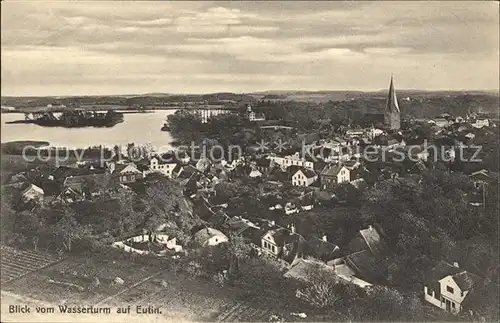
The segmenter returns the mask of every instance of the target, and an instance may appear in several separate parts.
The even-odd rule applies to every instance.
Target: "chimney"
[[[296,229],[294,224],[291,224],[290,229],[293,234],[297,233],[296,232]]]
[[[373,229],[373,228],[370,224],[368,228],[371,232]]]
[[[458,262],[454,262],[453,265],[454,267],[459,268],[459,266]]]
[[[273,226],[275,226],[275,222],[273,219],[271,222],[270,220],[270,225]]]
[[[327,235],[323,235],[322,240],[322,241],[327,242],[328,242]]]

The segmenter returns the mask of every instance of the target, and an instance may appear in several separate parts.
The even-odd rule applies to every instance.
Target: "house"
[[[344,166],[351,172],[355,170],[360,166],[360,162],[354,159],[350,160],[349,160],[343,163],[343,167]]]
[[[450,264],[441,261],[426,278],[424,288],[424,299],[435,306],[452,313],[456,314],[466,309],[471,309],[470,305],[473,303],[473,298],[478,296],[482,287],[483,279],[480,277],[464,270],[460,269],[458,263]]]
[[[437,126],[441,128],[451,125],[453,122],[447,119],[448,118],[444,118],[440,117],[442,118],[435,118],[431,120],[429,120],[429,123],[435,124]]]
[[[44,193],[43,189],[33,184],[30,184],[27,188],[23,190],[21,194],[21,198],[24,202],[28,202],[32,201],[37,202],[42,202],[44,197]]]
[[[258,170],[257,169],[253,169],[249,174],[249,177],[252,178],[258,178],[262,177],[263,174]]]
[[[405,147],[406,145],[404,141],[405,140],[398,141],[400,140],[394,139],[390,139],[387,141],[386,148],[389,149],[394,149],[400,147]]]
[[[204,247],[205,246],[215,246],[228,241],[228,237],[225,234],[218,230],[213,228],[208,228],[208,227],[200,230],[194,234],[193,239],[197,244]]]
[[[307,283],[311,281],[311,274],[316,270],[320,270],[330,274],[333,280],[335,276],[334,268],[323,263],[312,259],[305,259],[299,258],[294,260],[292,264],[290,269],[284,274],[284,277],[289,278],[300,280]]]
[[[167,159],[159,157],[154,157],[149,160],[151,161],[150,162],[149,167],[152,172],[158,172],[169,178],[170,178],[174,177],[172,175],[173,171],[177,166],[177,162],[171,159]]]
[[[248,120],[253,122],[256,121],[262,121],[266,120],[265,115],[261,113],[262,114],[257,114],[253,111],[252,110],[251,106],[248,106],[247,109],[247,116]]]
[[[264,158],[266,157],[260,157],[262,158],[257,158],[255,161],[255,169],[262,173],[263,174],[269,174],[269,173],[272,169],[274,165],[274,163],[272,159]]]
[[[283,228],[272,229],[268,231],[262,236],[261,243],[261,249],[266,255],[283,260],[286,264],[290,265],[294,260],[302,255],[302,251],[305,241],[303,237],[295,232],[295,227],[293,224],[290,230]]]
[[[70,187],[65,187],[61,192],[56,198],[56,200],[61,202],[65,204],[69,204],[73,203],[82,199],[83,195],[80,191],[76,191]]]
[[[309,256],[322,261],[326,263],[336,258],[340,248],[336,245],[328,241],[327,237],[325,234],[321,239],[314,237],[309,238],[304,249],[304,255],[305,257]]]
[[[334,188],[337,184],[350,182],[350,172],[348,168],[341,164],[337,164],[326,169],[320,174],[321,189],[325,190],[326,189],[330,189]]]
[[[382,275],[382,264],[376,256],[368,250],[357,251],[344,257],[335,259],[327,264],[334,266],[335,270],[341,273],[345,277],[340,277],[348,281],[355,283],[359,286],[364,287],[372,285],[372,283],[381,283],[385,280]]]
[[[366,182],[363,178],[359,178],[354,180],[349,183],[351,185],[355,188],[360,191],[364,191],[368,186]]]
[[[303,157],[302,158],[298,152],[297,153],[283,157],[278,156],[274,155],[269,156],[268,158],[272,160],[278,165],[285,169],[291,166],[297,166],[307,168],[311,170],[315,169],[314,168],[314,162]]]
[[[255,224],[249,220],[242,217],[236,216],[234,216],[224,224],[224,228],[229,232],[239,235],[243,232],[250,227],[251,227],[258,229],[260,228]]]
[[[489,119],[485,118],[476,118],[472,124],[471,122],[471,126],[475,127],[473,128],[478,128],[489,127],[490,125]]]
[[[349,129],[346,131],[346,135],[349,136],[355,137],[359,136],[363,136],[365,133],[365,129],[357,128],[359,129]]]
[[[195,166],[197,170],[203,173],[204,172],[208,170],[211,165],[211,163],[209,159],[205,157],[202,157],[197,161]]]
[[[95,184],[98,186],[105,186],[105,183],[107,183],[110,175],[104,174],[93,174],[76,176],[72,176],[66,177],[63,183],[63,188],[70,188],[75,191],[79,193],[87,193],[91,194],[95,192],[90,190],[96,190],[99,188],[92,185]]]
[[[358,236],[349,243],[348,249],[352,252],[356,252],[364,250],[368,250],[375,255],[379,255],[383,252],[385,248],[385,244],[381,237],[379,232],[373,225],[369,225],[367,229],[363,229],[359,231]]]
[[[333,266],[335,274],[340,278],[349,283],[351,283],[358,286],[362,288],[367,288],[373,286],[372,284],[358,277],[357,278],[357,273],[348,265],[344,263],[340,263],[338,264],[334,264],[330,265]]]
[[[489,171],[485,169],[481,169],[469,175],[470,179],[473,181],[474,185],[477,189],[480,189],[485,185],[492,181],[492,179],[489,174]]]
[[[111,169],[113,169],[111,173],[114,178],[121,184],[132,183],[136,182],[139,179],[143,177],[143,173],[142,172],[138,170],[137,166],[133,163],[129,163],[125,164],[117,164]]]
[[[297,171],[292,177],[292,185],[294,186],[298,186],[307,187],[313,183],[315,182],[318,177],[316,173],[310,169],[302,168]]]
[[[40,183],[40,187],[44,190],[44,195],[43,199],[46,204],[50,203],[55,199],[57,198],[61,191],[61,189],[60,185],[56,182],[52,180],[45,180]]]

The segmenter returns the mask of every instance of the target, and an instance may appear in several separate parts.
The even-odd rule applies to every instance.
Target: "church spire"
[[[393,76],[391,72],[391,77],[388,96],[387,102],[384,115],[384,122],[389,129],[398,130],[400,129],[400,110],[397,99],[394,87]]]
[[[400,111],[394,86],[393,78],[393,74],[391,72],[391,77],[389,91],[386,110],[387,108],[388,112],[396,112],[397,110],[398,114]]]

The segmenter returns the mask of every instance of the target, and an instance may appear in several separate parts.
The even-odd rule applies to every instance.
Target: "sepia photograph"
[[[0,226],[1,322],[495,322],[499,322],[500,258],[499,222],[500,120],[500,6],[498,1],[133,1],[5,0],[1,1],[1,199]]]

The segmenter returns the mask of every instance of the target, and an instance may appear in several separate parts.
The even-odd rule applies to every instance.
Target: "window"
[[[452,287],[448,286],[447,287],[447,292],[454,294],[452,293],[454,293],[454,289]]]
[[[452,308],[455,309],[456,307],[455,303],[453,302],[451,302]]]
[[[276,249],[275,246],[271,246],[273,252],[275,252]]]

